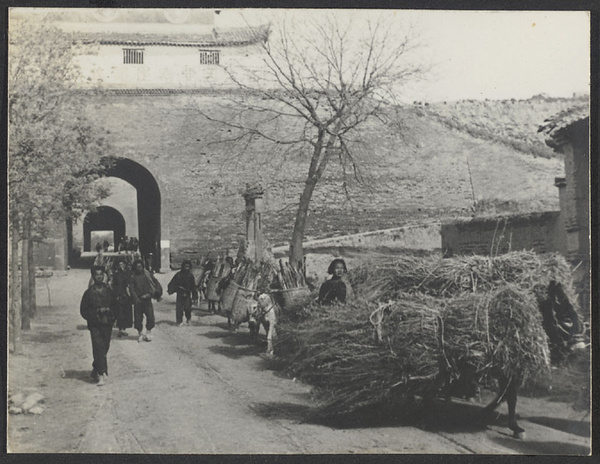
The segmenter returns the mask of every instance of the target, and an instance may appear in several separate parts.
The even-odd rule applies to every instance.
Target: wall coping
[[[436,226],[440,227],[442,222],[436,221],[411,224],[395,228],[382,229],[346,235],[303,241],[303,248],[308,248],[327,245],[330,244],[345,240],[350,240],[358,238],[365,238],[391,234],[395,232],[402,232],[413,229],[424,228]],[[271,249],[273,253],[281,253],[286,252],[289,248],[288,244],[275,246]]]

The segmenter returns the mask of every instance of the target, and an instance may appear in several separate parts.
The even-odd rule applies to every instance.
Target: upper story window
[[[123,48],[123,64],[143,64],[144,54],[144,49]]]
[[[200,65],[218,65],[219,63],[220,52],[215,50],[200,50]]]

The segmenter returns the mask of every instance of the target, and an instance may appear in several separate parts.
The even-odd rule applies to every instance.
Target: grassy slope
[[[424,113],[450,127],[461,131],[480,139],[503,143],[517,151],[536,156],[547,157],[555,157],[554,153],[544,142],[544,135],[537,132],[539,126],[545,119],[573,106],[577,103],[585,102],[589,99],[585,96],[574,98],[551,98],[543,95],[539,95],[526,100],[509,100],[489,101],[466,100],[455,102],[446,102],[423,106]]]

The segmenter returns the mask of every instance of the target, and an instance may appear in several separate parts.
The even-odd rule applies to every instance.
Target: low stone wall
[[[456,220],[441,225],[441,245],[444,256],[448,257],[456,255],[495,255],[518,250],[532,250],[539,253],[556,252],[564,252],[564,245],[560,239],[560,235],[562,226],[559,211],[549,211],[545,212],[489,218],[477,218]]]

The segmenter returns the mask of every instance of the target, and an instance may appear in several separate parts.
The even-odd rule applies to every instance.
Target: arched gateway
[[[109,206],[99,206],[96,211],[87,214],[83,222],[83,251],[94,251],[94,244],[92,241],[92,232],[105,230],[113,232],[113,238],[112,243],[116,246],[119,244],[126,233],[126,226],[124,217],[118,210]]]
[[[139,238],[139,250],[143,257],[148,257],[152,254],[152,264],[155,269],[168,268],[169,262],[163,263],[161,257],[161,196],[158,184],[152,173],[142,165],[130,159],[124,158],[111,158],[103,158],[103,163],[106,167],[103,177],[115,177],[123,180],[135,188],[136,192]],[[122,215],[116,208],[105,206],[100,206],[95,213],[89,213],[84,221],[84,250],[88,251],[94,245],[89,242],[91,230],[114,230],[115,242],[125,233],[126,225]],[[71,240],[68,246],[72,250],[72,233],[70,233]],[[73,226],[67,224],[68,229]]]

